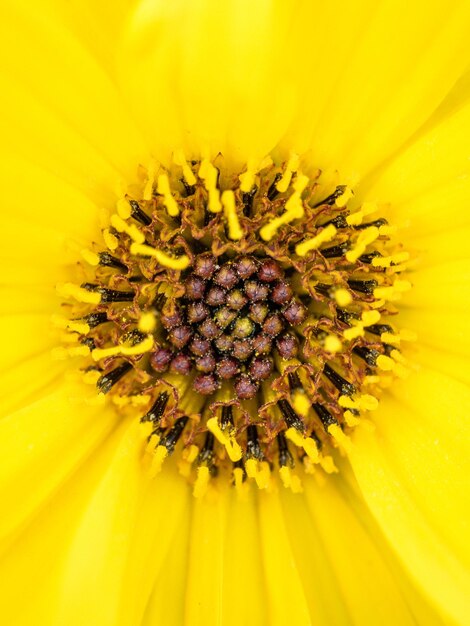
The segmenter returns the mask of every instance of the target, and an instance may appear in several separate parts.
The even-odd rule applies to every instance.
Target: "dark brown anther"
[[[188,421],[188,416],[184,416],[177,419],[172,427],[165,435],[160,441],[159,446],[165,446],[167,450],[169,455],[173,453],[176,445],[181,436],[186,425]]]
[[[166,391],[159,394],[151,408],[141,419],[141,422],[149,422],[158,423],[163,415],[169,398],[169,394]]]
[[[353,350],[354,353],[367,363],[370,367],[376,367],[377,363],[377,358],[380,356],[380,352],[378,350],[365,347],[356,346]]]
[[[170,330],[174,328],[183,324],[183,318],[179,310],[175,309],[172,313],[163,313],[160,318],[161,322],[163,326],[166,330]]]
[[[239,367],[238,363],[235,359],[228,357],[224,357],[217,363],[217,373],[220,378],[226,380],[230,379],[236,376],[239,372]]]
[[[192,363],[191,359],[188,355],[180,354],[175,356],[171,362],[170,366],[170,370],[175,373],[185,376],[189,375],[192,369]]]
[[[228,335],[222,334],[221,336],[216,339],[215,338],[214,344],[217,349],[221,352],[227,352],[231,350],[233,345],[233,339]]]
[[[269,293],[269,288],[267,284],[261,283],[256,280],[250,280],[245,283],[245,293],[249,299],[253,302],[257,302],[267,300]]]
[[[186,297],[190,300],[201,300],[204,296],[206,284],[204,280],[200,277],[195,275],[191,275],[186,279],[185,284],[185,293]]]
[[[160,347],[150,354],[150,363],[153,369],[157,372],[161,373],[167,370],[171,361],[173,357],[173,353],[167,348]]]
[[[325,375],[340,392],[341,394],[346,395],[352,395],[356,390],[354,385],[346,380],[339,374],[326,362],[323,369],[323,372]]]
[[[287,441],[285,435],[281,430],[277,436],[278,449],[279,453],[279,466],[282,467],[286,466],[293,467],[294,465],[293,457],[289,451]]]
[[[320,419],[326,432],[328,427],[338,423],[336,419],[325,407],[318,403],[313,403],[312,406],[315,411]]]
[[[256,425],[251,424],[246,428],[247,440],[246,454],[247,458],[255,458],[259,460],[263,459],[263,454],[260,446],[259,441],[258,433]]]
[[[198,335],[195,335],[191,342],[189,346],[190,351],[194,354],[198,356],[202,356],[210,350],[211,345],[210,341]]]
[[[205,280],[209,280],[213,275],[217,267],[217,263],[215,258],[212,254],[208,253],[204,253],[197,256],[194,263],[194,274],[195,274]]]
[[[236,317],[237,313],[226,306],[222,306],[224,307],[219,308],[214,315],[214,318],[219,327],[224,329],[231,324]]]
[[[274,337],[281,333],[284,327],[284,324],[279,314],[275,313],[267,317],[263,325],[263,332],[269,336]]]
[[[252,380],[249,376],[245,374],[241,374],[236,381],[234,385],[235,391],[239,399],[249,399],[253,398],[256,394],[258,390],[258,383]]]
[[[253,332],[255,328],[254,322],[250,318],[244,317],[246,318],[237,318],[233,326],[232,336],[241,339],[249,337]]]
[[[192,324],[200,322],[206,318],[209,314],[209,310],[207,306],[200,301],[192,302],[188,305],[186,312],[187,317],[187,321]]]
[[[172,329],[168,334],[168,339],[176,348],[180,349],[184,347],[190,340],[192,336],[192,332],[190,326],[183,325]]]
[[[236,310],[240,310],[247,303],[247,299],[242,290],[240,289],[234,289],[228,293],[226,302],[228,306],[232,309]]]
[[[297,356],[299,348],[299,343],[297,337],[290,333],[284,333],[276,339],[276,346],[281,358],[286,359],[291,359]]]
[[[249,367],[249,373],[254,380],[264,380],[270,376],[273,370],[273,362],[271,358],[267,357],[255,357],[252,361]]]
[[[131,207],[131,216],[145,226],[149,226],[152,222],[152,220],[141,208],[137,201],[133,200],[128,200]]]
[[[266,259],[262,261],[257,274],[258,278],[263,282],[273,282],[277,281],[282,278],[283,272],[280,266],[277,262],[272,259]]]
[[[82,318],[88,325],[91,329],[96,327],[108,321],[107,314],[106,312],[97,312],[86,315]]]
[[[234,265],[239,276],[243,280],[245,280],[252,276],[257,270],[257,264],[256,260],[252,257],[243,257],[237,261]]]
[[[269,354],[272,349],[272,337],[262,333],[253,338],[252,343],[254,352],[258,355],[263,354]]]
[[[125,362],[113,370],[107,373],[102,375],[98,380],[96,384],[99,391],[104,394],[107,394],[115,384],[117,384],[122,377],[128,372],[132,369],[132,364]]]
[[[293,428],[300,432],[305,432],[305,427],[304,423],[294,410],[288,401],[284,399],[280,399],[277,404],[282,414],[286,424],[289,428]]]
[[[127,273],[128,269],[126,265],[125,265],[118,259],[107,252],[100,252],[98,256],[99,256],[99,264],[102,266],[110,267],[121,270],[122,272]]]
[[[233,341],[232,352],[233,357],[241,361],[247,360],[253,352],[253,348],[252,341],[248,339],[238,339]]]
[[[220,287],[216,286],[212,286],[209,290],[205,298],[206,303],[211,306],[220,306],[226,303],[226,291]]]
[[[235,286],[239,279],[237,274],[234,268],[230,264],[226,264],[221,267],[215,275],[213,280],[217,284],[222,287],[226,289],[230,289]]]
[[[292,325],[295,326],[300,324],[306,319],[307,315],[307,310],[305,306],[296,300],[295,299],[284,309],[283,314],[284,318]]]
[[[203,355],[199,357],[195,360],[195,365],[197,370],[204,373],[210,373],[215,369],[216,365],[216,360],[214,356],[211,352],[207,352],[209,353]]]
[[[279,305],[285,304],[289,302],[293,296],[293,291],[289,284],[283,281],[282,281],[275,284],[273,288],[271,293],[271,297],[272,301]]]
[[[198,393],[202,395],[210,395],[214,393],[218,388],[218,384],[216,378],[211,374],[200,374],[194,379],[193,384],[193,389]]]
[[[378,286],[378,282],[374,279],[366,280],[358,280],[350,279],[346,282],[348,282],[349,287],[354,291],[368,295],[373,295],[374,289]]]
[[[269,308],[267,304],[262,302],[255,302],[250,306],[249,313],[249,317],[256,323],[261,325],[264,321],[269,312]]]
[[[202,335],[208,339],[214,339],[218,337],[222,332],[222,331],[217,324],[213,319],[208,318],[202,322],[199,326],[199,331]]]

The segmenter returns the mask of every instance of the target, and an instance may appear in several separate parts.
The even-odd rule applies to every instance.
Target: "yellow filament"
[[[153,455],[153,456],[150,468],[150,474],[153,478],[161,471],[164,460],[168,457],[168,451],[166,447],[161,445],[158,445]]]
[[[90,351],[86,345],[78,345],[80,346],[68,347],[70,348],[60,347],[54,348],[51,353],[53,359],[58,360],[64,360],[70,357],[88,356]]]
[[[277,192],[284,193],[288,189],[292,179],[293,174],[296,172],[299,166],[299,159],[298,155],[294,154],[290,158],[287,164],[284,172],[282,176],[276,185]]]
[[[207,428],[226,449],[228,455],[231,461],[235,462],[241,459],[242,455],[242,451],[240,445],[237,443],[233,429],[229,428],[222,430],[216,418],[212,417],[207,422]]]
[[[377,267],[390,267],[392,263],[396,265],[397,264],[403,263],[409,260],[410,256],[408,252],[402,252],[386,257],[377,257],[372,259],[372,266]]]
[[[148,173],[147,181],[144,188],[143,193],[143,200],[149,201],[152,199],[155,180],[156,163],[153,160],[148,167],[147,175]]]
[[[128,201],[124,198],[121,198],[117,201],[116,205],[116,209],[119,216],[124,220],[126,220],[130,218],[132,212],[131,207]]]
[[[293,493],[298,493],[302,492],[302,485],[300,479],[297,475],[293,474],[290,468],[286,466],[282,466],[279,470],[280,477],[283,484],[285,488],[290,488]]]
[[[231,240],[238,240],[243,237],[244,233],[240,225],[236,211],[235,198],[233,190],[225,190],[222,194],[222,202],[224,209],[224,214],[228,224],[228,235]]]
[[[195,185],[197,181],[195,176],[188,164],[183,150],[180,149],[175,151],[173,158],[174,162],[182,168],[183,172],[183,176],[188,185],[193,186]]]
[[[332,437],[345,452],[350,452],[352,448],[352,444],[350,438],[343,432],[338,424],[333,424],[327,427],[328,432]]]
[[[209,199],[208,208],[210,212],[217,213],[223,209],[220,200],[220,192],[217,186],[218,171],[208,159],[203,159],[200,165],[199,172],[199,176],[204,182],[205,187],[209,194]]]
[[[240,190],[245,193],[250,192],[253,188],[255,184],[255,178],[257,173],[261,170],[273,164],[272,158],[268,156],[264,158],[261,162],[257,163],[255,160],[251,159],[248,160],[247,167],[246,171],[239,175],[240,185]]]
[[[379,236],[379,229],[375,226],[371,226],[362,231],[359,235],[356,241],[353,249],[349,250],[346,254],[346,259],[351,263],[356,262],[359,257],[365,252],[368,245],[376,240]]]
[[[95,348],[91,353],[93,360],[98,361],[103,358],[119,355],[126,356],[135,356],[143,354],[150,351],[153,348],[154,340],[153,336],[149,335],[142,341],[134,346],[119,345],[108,348]]]
[[[233,473],[233,478],[235,486],[237,492],[240,492],[243,487],[243,480],[244,474],[242,469],[240,468],[234,468]]]
[[[197,474],[193,490],[194,497],[199,498],[205,495],[209,484],[210,476],[209,468],[203,465],[198,467]]]
[[[116,238],[107,228],[103,230],[103,238],[106,245],[109,250],[114,251],[118,247],[119,243],[117,238]]]
[[[84,322],[78,321],[69,320],[56,315],[55,315],[50,319],[56,328],[66,329],[70,331],[85,335],[91,330],[88,324]]]
[[[295,429],[291,427],[285,432],[286,438],[293,442],[297,447],[302,447],[310,459],[314,462],[318,462],[319,460],[318,448],[315,442],[312,438],[304,436]]]
[[[332,240],[335,236],[337,232],[336,228],[332,223],[325,228],[321,232],[315,236],[309,239],[304,241],[296,246],[295,250],[296,254],[303,257],[309,252],[313,250],[317,250],[321,244],[325,243]]]
[[[174,197],[171,192],[169,178],[166,173],[163,173],[158,176],[157,191],[159,194],[163,196],[163,202],[166,209],[168,213],[171,217],[175,217],[179,214],[179,210],[178,205]]]
[[[100,259],[99,255],[87,249],[82,249],[81,251],[81,255],[84,260],[90,265],[94,267],[98,266],[100,261]]]
[[[341,195],[336,198],[335,200],[335,204],[338,208],[342,208],[345,207],[354,194],[351,188],[347,187],[346,187]]]
[[[405,292],[411,288],[412,284],[408,281],[398,279],[390,286],[382,287],[378,287],[374,289],[374,296],[377,300],[382,298],[387,300],[392,301],[396,300],[400,298],[402,293]]]
[[[377,359],[377,365],[381,370],[386,371],[391,371],[393,370],[395,366],[395,362],[389,357],[385,355],[380,355]]]
[[[281,216],[272,219],[260,229],[260,235],[263,240],[270,241],[278,231],[281,226],[303,217],[304,213],[304,209],[301,199],[301,195],[309,180],[307,176],[302,175],[297,178],[293,185],[294,191],[287,201],[285,206],[286,210]]]
[[[376,211],[377,211],[377,205],[374,203],[364,203],[358,211],[346,217],[346,221],[348,225],[352,226],[356,226],[361,224],[364,217]]]
[[[99,304],[101,301],[101,294],[97,292],[90,291],[86,289],[73,284],[74,283],[65,283],[57,286],[57,290],[61,296],[68,298],[69,297],[73,298],[79,302],[89,304]]]
[[[171,269],[178,270],[183,270],[189,266],[190,262],[189,258],[185,255],[178,257],[171,257],[162,251],[147,245],[133,243],[130,248],[131,254],[143,256],[147,256],[155,258],[160,264]]]
[[[119,215],[113,214],[110,219],[111,225],[120,233],[124,232],[136,243],[142,244],[146,240],[144,235],[135,224],[128,225]]]
[[[368,411],[375,410],[378,406],[378,400],[373,396],[369,394],[363,394],[353,399],[349,396],[343,395],[340,396],[338,402],[341,407],[349,409],[367,410]]]

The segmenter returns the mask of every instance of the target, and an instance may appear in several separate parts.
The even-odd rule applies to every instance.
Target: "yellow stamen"
[[[182,255],[179,257],[172,257],[160,250],[147,245],[133,243],[130,248],[131,254],[143,256],[147,256],[155,258],[160,264],[171,269],[178,270],[184,270],[190,265],[190,259],[186,255]]]
[[[197,474],[194,486],[193,493],[194,497],[199,498],[205,495],[209,484],[210,476],[209,468],[204,465],[200,465],[197,470]]]
[[[56,328],[66,329],[70,331],[85,335],[90,331],[90,327],[87,323],[79,321],[69,320],[56,315],[55,315],[50,319]]]
[[[89,264],[94,267],[98,266],[100,261],[100,259],[99,255],[87,249],[82,249],[81,251],[81,255],[84,260]]]
[[[273,164],[271,157],[265,157],[262,161],[258,163],[252,159],[248,160],[247,167],[246,171],[239,175],[240,185],[240,190],[245,193],[250,192],[253,188],[255,184],[255,178],[257,173],[261,170]]]
[[[117,214],[124,220],[126,220],[130,218],[132,212],[131,207],[128,201],[124,198],[121,198],[117,201],[116,206]]]
[[[347,187],[346,187],[341,195],[338,196],[335,200],[335,204],[338,208],[342,208],[345,207],[354,194],[351,188]]]
[[[161,471],[164,460],[168,457],[168,451],[166,447],[161,445],[158,445],[153,455],[153,456],[150,468],[150,474],[153,478]]]
[[[376,240],[379,236],[379,229],[375,226],[371,226],[360,233],[357,239],[353,248],[346,253],[346,259],[351,263],[355,263],[360,256],[365,252],[368,245]]]
[[[209,199],[208,208],[210,212],[217,213],[222,210],[222,205],[220,201],[220,192],[217,186],[218,171],[208,159],[203,159],[200,165],[198,175],[204,181],[204,185],[209,194]]]
[[[395,362],[389,357],[385,355],[380,355],[377,359],[377,365],[381,370],[386,371],[391,371],[393,370],[395,366]]]
[[[108,249],[112,251],[116,250],[119,244],[118,240],[107,228],[103,230],[103,238],[106,245]]]
[[[196,184],[197,180],[193,172],[189,166],[186,159],[185,155],[182,149],[180,149],[175,151],[173,158],[174,162],[182,168],[183,172],[183,176],[188,185],[193,186]]]
[[[142,244],[146,240],[144,235],[135,224],[128,225],[123,219],[116,214],[113,214],[110,219],[111,225],[120,233],[124,232],[136,243]]]
[[[57,285],[57,290],[60,295],[67,298],[73,298],[79,302],[89,304],[99,304],[101,301],[101,294],[97,292],[91,291],[73,284],[74,283],[66,283],[64,284]]]
[[[70,357],[84,357],[88,356],[90,352],[89,348],[85,345],[78,345],[80,346],[69,347],[71,348],[60,347],[54,348],[51,352],[52,358],[55,360],[64,360]]]
[[[238,216],[236,212],[236,208],[234,192],[231,190],[225,190],[222,194],[222,202],[224,209],[224,214],[228,224],[228,237],[233,240],[238,240],[242,238],[244,234],[239,222]]]
[[[231,461],[235,462],[241,459],[242,455],[242,450],[235,437],[235,432],[229,427],[223,430],[221,428],[216,417],[212,417],[207,422],[207,428],[226,449],[228,455]]]
[[[304,241],[299,244],[295,247],[296,254],[303,257],[309,252],[313,250],[317,250],[321,244],[325,243],[332,240],[335,236],[337,232],[336,228],[333,224],[329,224],[326,228],[323,229],[320,233],[313,237]]]
[[[308,183],[309,180],[307,176],[302,175],[297,178],[293,185],[294,191],[285,204],[286,211],[279,217],[272,219],[260,229],[260,235],[264,241],[270,241],[278,231],[281,226],[303,217],[304,213],[304,209],[301,198],[302,193]]]
[[[286,165],[285,170],[280,180],[276,183],[276,188],[278,192],[283,193],[288,189],[292,179],[293,174],[298,170],[299,164],[299,158],[297,154],[293,154]]]
[[[285,488],[290,488],[293,493],[298,493],[302,492],[302,485],[299,477],[295,474],[293,474],[290,468],[286,466],[279,467],[279,473],[283,484]]]
[[[293,393],[293,397],[292,401],[293,407],[296,411],[298,413],[303,417],[307,416],[311,407],[311,402],[306,394],[302,390],[298,389]]]
[[[346,217],[346,221],[348,225],[353,226],[357,226],[361,224],[364,217],[376,211],[378,207],[375,203],[364,203],[358,211]]]
[[[306,453],[312,461],[317,462],[319,461],[319,457],[318,450],[316,443],[312,438],[306,437],[300,433],[295,429],[291,427],[285,432],[286,438],[293,442],[297,446],[303,448]]]
[[[341,448],[347,452],[350,452],[352,448],[352,443],[349,437],[341,430],[340,426],[336,424],[333,424],[328,427],[328,432],[339,445]]]
[[[149,165],[147,172],[147,181],[144,188],[143,193],[143,200],[149,201],[152,199],[155,180],[156,164],[153,160]]]
[[[405,252],[401,252],[399,253],[385,257],[377,257],[372,259],[372,266],[377,267],[390,267],[392,263],[396,265],[406,262],[410,257],[409,253]]]
[[[135,356],[143,354],[150,351],[153,347],[154,343],[154,339],[152,335],[148,335],[144,340],[133,346],[119,345],[108,348],[95,348],[91,353],[93,360],[98,361],[103,358],[119,355],[126,356]]]
[[[163,196],[163,202],[166,209],[168,213],[171,217],[176,217],[179,213],[179,208],[177,203],[174,197],[171,192],[169,178],[166,173],[163,173],[158,176],[157,193]]]

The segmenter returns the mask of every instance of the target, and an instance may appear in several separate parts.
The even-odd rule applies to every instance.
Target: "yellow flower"
[[[52,0],[35,3],[6,0],[0,26],[2,105],[2,180],[0,442],[0,613],[3,623],[37,625],[274,624],[468,624],[469,606],[468,475],[469,346],[468,311],[470,162],[469,7],[467,2],[344,1],[204,0],[91,2]],[[319,167],[325,188],[340,183],[354,191],[353,210],[378,203],[411,257],[405,278],[413,285],[396,303],[398,326],[418,336],[403,349],[409,375],[391,380],[376,412],[353,431],[344,457],[333,451],[339,473],[302,474],[302,493],[293,493],[274,479],[270,489],[236,489],[221,478],[199,499],[178,471],[178,458],[167,459],[156,479],[150,476],[144,462],[145,430],[138,405],[127,415],[83,383],[76,360],[56,358],[68,350],[70,335],[53,327],[62,309],[56,286],[73,296],[82,251],[89,261],[117,203],[137,179],[147,181],[156,162],[169,168],[196,160],[207,193],[214,190],[207,167],[223,154],[225,175],[257,175],[267,154],[285,173],[297,154],[311,181]],[[234,240],[241,238],[236,210],[225,195],[220,206]],[[328,240],[324,228],[321,240],[310,241],[296,253],[311,254]],[[158,191],[171,217],[173,195],[161,180]],[[348,254],[352,264],[362,253],[369,232]],[[325,345],[332,354],[341,349],[343,340],[331,335]],[[142,332],[152,334],[152,318],[140,318]],[[347,342],[364,332],[356,323]],[[272,223],[260,236],[269,241]],[[349,302],[343,290],[336,302]],[[91,305],[97,293],[87,290]]]

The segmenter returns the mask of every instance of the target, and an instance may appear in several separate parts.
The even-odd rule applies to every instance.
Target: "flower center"
[[[206,159],[187,163],[181,156],[170,170],[154,167],[141,183],[119,199],[109,227],[103,231],[104,247],[83,251],[86,279],[80,286],[70,283],[60,286],[61,294],[75,301],[58,322],[79,341],[67,353],[83,356],[85,375],[123,411],[138,411],[144,427],[149,428],[148,449],[152,473],[158,473],[165,459],[178,448],[180,472],[194,481],[195,496],[204,493],[211,478],[221,473],[240,487],[247,478],[265,489],[277,470],[285,487],[301,490],[299,470],[335,472],[335,449],[348,451],[350,430],[365,421],[364,413],[375,408],[381,382],[405,369],[398,345],[407,335],[399,332],[391,318],[397,312],[392,303],[410,284],[398,276],[405,270],[408,255],[394,239],[394,230],[380,214],[379,206],[368,204],[349,210],[352,191],[343,185],[327,189],[319,171],[313,176],[302,175],[296,156],[278,168],[270,159],[233,177]]]

